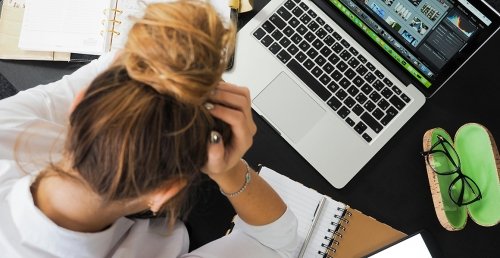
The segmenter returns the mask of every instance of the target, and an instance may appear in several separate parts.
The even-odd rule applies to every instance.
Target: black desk
[[[477,226],[470,218],[465,228],[457,232],[446,231],[438,222],[433,206],[423,159],[418,155],[422,148],[422,137],[427,128],[442,127],[453,135],[462,124],[469,122],[479,122],[488,128],[500,143],[500,106],[497,93],[500,85],[500,34],[497,34],[423,107],[362,170],[344,189],[337,190],[324,180],[317,172],[259,117],[254,117],[259,128],[253,147],[245,157],[252,165],[263,164],[317,190],[364,212],[408,234],[424,229],[428,230],[436,239],[445,257],[500,257],[500,226],[489,228]],[[218,237],[224,233],[232,214],[228,204],[218,193],[214,186],[210,186],[208,191],[203,192],[205,208],[196,208],[190,219],[190,226],[199,229],[191,235],[194,246]],[[79,64],[36,62],[0,61],[0,72],[20,90],[56,80],[78,68]],[[240,15],[242,25],[249,20],[256,12]],[[256,9],[260,10],[269,0],[255,0]],[[218,214],[220,210],[228,210],[222,215]]]

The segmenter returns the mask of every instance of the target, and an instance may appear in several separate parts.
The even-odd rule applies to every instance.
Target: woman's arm
[[[286,205],[275,191],[256,173],[251,168],[249,172],[245,163],[240,159],[252,144],[252,139],[257,130],[252,117],[250,95],[248,89],[222,82],[210,99],[213,103],[207,105],[212,115],[227,123],[232,129],[232,138],[230,144],[224,144],[219,134],[208,147],[208,162],[202,170],[218,184],[222,192],[226,193],[238,215],[235,228],[236,232],[242,232],[264,245],[261,249],[255,246],[254,250],[274,250],[274,254],[288,254],[293,251],[296,235],[297,221],[292,212],[287,209]],[[238,251],[239,240],[228,240],[236,237],[232,236],[219,241],[235,241],[234,251]],[[218,246],[215,243],[207,246]],[[255,245],[250,240],[249,245]]]
[[[76,71],[72,75],[64,76],[61,80],[45,85],[41,85],[21,92],[9,98],[0,101],[0,158],[7,159],[13,159],[13,149],[19,135],[23,135],[30,136],[34,142],[30,142],[30,151],[35,153],[40,151],[49,152],[52,148],[54,141],[61,136],[61,132],[68,121],[69,112],[69,108],[77,92],[84,88],[102,71],[107,68],[113,59],[114,53],[108,53],[95,60]],[[25,130],[35,128],[32,132]]]

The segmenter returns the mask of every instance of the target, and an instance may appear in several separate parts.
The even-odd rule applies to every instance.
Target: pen
[[[230,13],[230,17],[231,21],[236,28],[237,26],[239,9],[240,5],[240,0],[228,0],[228,5],[231,10]],[[234,63],[234,51],[235,49],[233,49],[233,52],[228,61],[228,64],[226,70],[230,70],[232,67]],[[236,44],[235,43],[234,48],[236,47]],[[235,36],[236,37],[236,33]],[[236,43],[236,39],[235,40]]]
[[[326,202],[326,198],[324,195],[321,200],[318,204],[314,213],[312,223],[307,234],[301,249],[298,257],[301,258],[303,257],[305,251],[308,244],[310,238],[312,234],[319,217],[324,206],[325,200]]]

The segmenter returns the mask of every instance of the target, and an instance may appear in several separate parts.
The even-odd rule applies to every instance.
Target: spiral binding
[[[100,31],[100,35],[104,37],[105,33],[111,33],[117,36],[121,35],[120,34],[120,32],[115,30],[115,24],[120,24],[123,22],[121,21],[116,19],[116,14],[122,14],[124,10],[120,10],[115,8],[107,8],[103,10],[103,14],[104,16],[108,16],[110,14],[115,14],[113,18],[111,19],[103,19],[102,18],[101,23],[105,28],[106,22],[108,24],[112,23],[113,25],[111,30],[104,30],[104,29]]]
[[[337,211],[341,212],[341,216],[336,214],[333,216],[340,221],[338,222],[331,221],[330,224],[335,228],[327,228],[327,232],[332,234],[329,236],[324,236],[324,239],[328,241],[329,244],[321,243],[321,248],[322,246],[324,251],[320,250],[317,252],[325,258],[333,258],[332,254],[336,252],[334,245],[339,246],[341,242],[337,241],[343,237],[341,230],[344,232],[346,231],[346,227],[344,225],[349,223],[349,219],[345,217],[351,217],[352,213],[345,208],[337,207]]]

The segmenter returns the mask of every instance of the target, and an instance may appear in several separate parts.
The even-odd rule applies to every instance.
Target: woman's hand
[[[256,126],[252,118],[250,94],[248,89],[224,82],[220,83],[213,95],[209,99],[210,103],[206,105],[212,115],[227,123],[230,127],[232,132],[232,137],[230,145],[224,145],[221,135],[216,132],[212,132],[211,140],[215,140],[208,144],[208,161],[201,170],[215,180],[219,178],[227,176],[241,164],[240,159],[250,147],[253,142],[253,137],[256,132]]]

